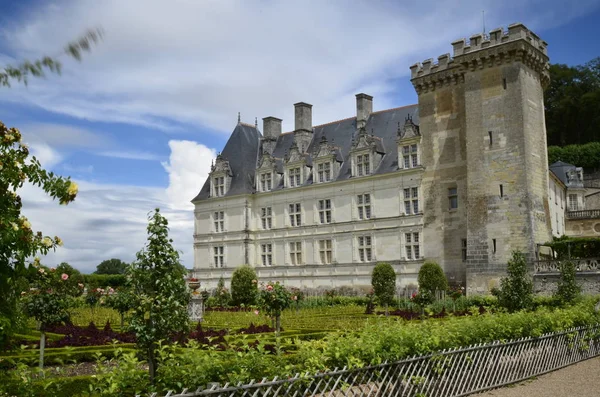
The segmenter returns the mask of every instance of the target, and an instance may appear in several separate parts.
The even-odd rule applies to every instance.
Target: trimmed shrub
[[[418,274],[419,291],[427,291],[433,296],[435,296],[436,291],[446,291],[448,287],[448,283],[445,275],[441,267],[436,262],[425,262],[421,267]]]
[[[533,283],[528,273],[527,264],[524,254],[518,251],[514,251],[507,267],[508,277],[502,279],[499,295],[499,302],[501,306],[512,312],[531,308],[533,301]]]
[[[379,303],[384,306],[386,315],[388,314],[388,305],[393,304],[394,300],[396,285],[396,274],[390,263],[379,263],[374,267],[372,274],[372,285],[375,296],[377,296]]]
[[[88,292],[89,291],[96,288],[114,287],[113,288],[125,286],[126,282],[126,276],[119,274],[115,275],[95,274],[83,275]]]
[[[560,265],[560,279],[558,282],[558,288],[555,297],[561,304],[569,304],[575,301],[579,296],[581,292],[581,288],[576,281],[576,271],[575,264],[571,261],[563,261]]]
[[[257,282],[257,276],[255,270],[249,266],[245,265],[237,268],[233,273],[231,281],[231,288],[232,304],[236,306],[243,305],[255,305],[258,292]]]

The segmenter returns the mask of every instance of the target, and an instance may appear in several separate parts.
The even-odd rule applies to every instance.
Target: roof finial
[[[238,124],[242,123],[241,122],[241,112],[238,112]]]
[[[257,128],[258,124],[257,117],[255,117],[255,128]]]

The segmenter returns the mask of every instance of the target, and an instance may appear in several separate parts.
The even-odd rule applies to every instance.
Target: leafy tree
[[[578,145],[574,144],[561,147],[559,146],[552,146],[548,147],[548,163],[552,164],[557,161],[561,161],[588,169],[592,170],[600,168],[600,142],[590,142],[582,145]]]
[[[116,258],[106,260],[102,261],[98,266],[94,274],[124,274],[126,269],[128,265],[121,260]]]
[[[258,292],[257,277],[255,270],[249,266],[245,265],[237,268],[233,273],[231,281],[231,293],[233,305],[255,305]]]
[[[74,291],[78,291],[76,295],[79,296],[83,293],[84,282],[84,278],[82,274],[76,269],[71,266],[66,262],[62,262],[56,267],[56,271],[61,274],[66,274],[69,276],[66,283],[70,289]]]
[[[448,287],[447,279],[441,267],[436,262],[425,262],[421,267],[419,271],[418,278],[419,290],[428,292],[430,296],[435,297],[436,291],[446,291]]]
[[[589,142],[600,141],[600,97],[600,56],[584,65],[572,66],[561,64],[550,64],[550,84],[545,90],[545,113],[548,141],[549,145],[583,144]]]
[[[571,261],[561,261],[560,266],[560,277],[557,290],[555,297],[561,304],[571,304],[578,298],[581,292],[581,288],[576,281],[576,269],[575,264]]]
[[[161,341],[167,342],[175,333],[187,331],[188,327],[188,306],[190,295],[184,278],[187,272],[184,266],[180,263],[179,254],[172,246],[172,241],[169,237],[168,220],[160,214],[158,207],[150,217],[147,229],[148,241],[145,247],[136,254],[136,259],[127,269],[128,285],[131,290],[133,308],[129,325],[129,329],[136,334],[138,347],[143,351],[148,360],[150,379],[154,383],[158,363],[156,357],[156,351]]]
[[[21,132],[17,129],[8,127],[0,121],[0,344],[5,344],[18,322],[19,313],[17,304],[19,293],[27,284],[23,278],[27,260],[39,254],[44,255],[63,243],[58,237],[43,236],[41,231],[34,232],[30,223],[21,213],[22,203],[20,196],[16,192],[27,180],[34,185],[41,187],[51,198],[58,199],[60,204],[67,204],[75,199],[77,192],[77,185],[68,178],[63,178],[46,171],[35,157],[29,158],[29,150],[21,141]],[[6,65],[0,68],[0,86],[10,87],[11,82],[21,82],[26,84],[29,76],[44,77],[44,70],[60,74],[60,63],[56,58],[44,57],[33,62],[25,61],[16,66]],[[97,42],[101,37],[101,30],[89,32],[78,40],[67,45],[64,53],[79,60],[83,51],[89,51],[92,43]]]
[[[30,285],[29,291],[22,293],[22,300],[25,313],[36,320],[38,328],[40,332],[40,353],[39,366],[42,371],[44,364],[44,353],[46,337],[46,328],[50,325],[67,321],[69,317],[68,309],[75,304],[73,297],[79,293],[78,289],[73,289],[67,282],[69,278],[68,274],[59,272],[55,269],[46,267],[39,264],[39,259],[35,259],[32,268],[35,270],[31,276],[32,281]]]
[[[388,310],[388,305],[393,303],[396,286],[396,274],[390,263],[379,263],[374,267],[372,274],[372,285],[374,293],[377,297],[379,303],[385,307],[385,316],[389,315]]]
[[[133,309],[133,305],[135,300],[129,289],[125,288],[118,288],[114,293],[109,295],[107,299],[107,305],[117,311],[120,315],[120,324],[121,330],[123,330],[124,324],[124,318],[126,313]]]
[[[217,288],[214,292],[214,295],[217,305],[221,307],[228,306],[231,300],[231,295],[228,290],[225,286],[224,278],[221,276],[218,282]]]
[[[514,251],[507,267],[508,276],[502,279],[499,295],[499,304],[503,307],[512,312],[530,308],[533,302],[533,283],[528,273],[527,264],[524,254],[518,251]]]
[[[261,306],[269,316],[275,320],[275,325],[276,333],[279,334],[281,327],[281,313],[292,305],[293,301],[291,292],[278,282],[274,283],[270,282],[260,290],[259,301]]]

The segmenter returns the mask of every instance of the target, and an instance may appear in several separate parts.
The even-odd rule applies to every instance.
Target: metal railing
[[[567,219],[591,219],[600,218],[600,209],[594,209],[590,210],[583,210],[571,211],[567,211]]]
[[[191,391],[187,389],[178,394],[169,391],[168,397],[186,397],[209,396],[229,397],[254,396],[259,397],[274,396],[394,396],[413,397],[417,396],[446,397],[464,396],[473,393],[514,383],[536,376],[600,355],[600,325],[590,327],[581,327],[562,332],[549,334],[536,338],[527,338],[506,342],[496,342],[455,349],[445,350],[432,355],[416,356],[405,360],[357,369],[336,369],[330,372],[294,376],[287,379],[263,379],[259,382],[233,385],[226,384],[221,387],[215,384],[206,389]]]
[[[576,272],[600,272],[600,258],[585,258],[583,259],[557,259],[539,260],[534,262],[534,274],[554,273],[558,274],[560,271],[560,267],[561,263],[570,261],[574,263]]]

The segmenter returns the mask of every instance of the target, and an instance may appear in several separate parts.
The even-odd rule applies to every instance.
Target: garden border
[[[500,341],[446,350],[432,354],[416,356],[400,361],[355,369],[336,369],[332,371],[314,374],[298,374],[287,379],[263,379],[259,382],[253,381],[247,384],[226,385],[209,384],[207,388],[193,391],[185,389],[179,394],[168,392],[167,397],[187,397],[216,396],[220,397],[247,396],[399,396],[458,397],[514,383],[558,369],[600,355],[600,324],[594,326],[573,328],[564,331],[504,342]]]

